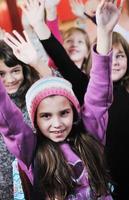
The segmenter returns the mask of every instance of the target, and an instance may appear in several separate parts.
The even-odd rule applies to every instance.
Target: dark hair
[[[86,59],[85,57],[81,67],[81,71],[83,71],[87,74],[89,74],[89,71],[91,67],[91,47],[89,37],[86,31],[80,28],[76,27],[72,27],[67,30],[63,32],[63,40],[64,40],[69,37],[75,32],[79,32],[83,34],[85,38],[85,43],[87,47],[88,51],[88,56]]]
[[[122,35],[116,32],[113,32],[113,36],[112,45],[117,45],[121,44],[127,57],[127,70],[125,74],[121,79],[121,84],[125,86],[125,88],[129,88],[129,46],[128,42],[124,39]]]
[[[52,200],[53,200],[57,197],[58,199],[63,200],[70,194],[73,193],[77,184],[72,180],[71,176],[73,172],[71,167],[67,162],[58,144],[52,141],[43,135],[40,131],[36,123],[36,117],[35,120],[35,126],[37,130],[37,148],[35,157],[34,178],[34,189],[38,194],[41,200],[48,196]],[[72,150],[80,157],[84,164],[88,172],[89,177],[88,177],[91,189],[95,195],[95,199],[101,195],[105,195],[109,193],[109,189],[108,184],[109,180],[109,176],[107,172],[106,167],[105,161],[103,153],[103,146],[93,137],[89,134],[85,132],[83,126],[82,122],[78,123],[73,123],[73,127],[68,139],[69,144]]]
[[[19,103],[19,107],[22,108],[25,104],[25,95],[30,86],[37,80],[39,79],[39,76],[36,70],[32,69],[32,67],[30,67],[24,63],[17,59],[13,53],[12,49],[2,40],[0,40],[0,60],[4,60],[3,61],[7,67],[15,67],[17,65],[23,66],[22,67],[24,78],[24,79],[17,92],[16,91]]]

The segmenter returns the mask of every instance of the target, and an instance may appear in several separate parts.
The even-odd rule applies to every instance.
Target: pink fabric
[[[53,34],[61,44],[63,44],[63,40],[60,33],[58,23],[58,18],[54,19],[56,20],[50,21],[46,20],[48,21],[46,22],[49,28]],[[54,63],[52,59],[50,57],[49,59],[49,63],[48,64],[49,66],[54,68],[57,69],[57,68]]]
[[[50,88],[52,89],[48,88],[50,89],[46,89],[40,92],[32,101],[31,107],[30,110],[30,114],[32,123],[34,123],[34,119],[36,110],[40,102],[45,98],[51,95],[59,95],[64,96],[72,102],[72,103],[75,107],[78,113],[80,113],[80,106],[78,100],[68,91],[64,89],[56,88]]]
[[[89,132],[101,142],[104,144],[108,118],[108,109],[112,102],[112,84],[110,76],[111,74],[111,63],[112,59],[111,58],[112,54],[105,56],[101,56],[92,51],[93,55],[92,62],[91,78],[89,82],[88,88],[84,100],[84,105],[82,109],[82,116],[85,126]],[[34,134],[30,127],[26,125],[23,119],[22,114],[15,104],[12,103],[6,93],[5,89],[0,80],[0,131],[10,152],[14,154],[20,161],[20,165],[21,167],[29,177],[32,182],[33,180],[33,173],[32,169],[33,157],[35,151],[37,140],[36,134]],[[70,162],[70,156],[67,152],[68,158],[68,162]],[[111,197],[107,198],[101,198],[104,199],[111,199]]]

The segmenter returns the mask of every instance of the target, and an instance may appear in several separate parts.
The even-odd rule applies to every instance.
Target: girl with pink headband
[[[111,2],[104,0],[102,0],[97,10],[98,36],[97,47],[93,49],[93,57],[92,68],[90,74],[90,79],[87,90],[84,97],[84,103],[81,108],[69,82],[62,78],[54,77],[50,77],[39,80],[28,90],[26,97],[26,103],[28,112],[31,120],[36,131],[36,135],[32,132],[31,128],[26,125],[20,112],[10,100],[1,82],[0,83],[0,111],[0,130],[9,149],[19,160],[19,164],[28,176],[33,185],[33,192],[32,199],[59,200],[85,200],[87,199],[112,200],[110,193],[108,174],[107,173],[103,156],[103,144],[105,144],[105,135],[108,119],[108,109],[112,101],[111,63],[112,30],[120,14],[120,10]],[[41,12],[43,8],[44,1],[36,2],[38,1],[27,1],[26,9],[29,11],[29,4],[31,8],[31,12],[37,6],[41,6]],[[45,25],[39,36],[43,39],[43,33],[45,33]],[[81,119],[82,117],[83,123],[82,125]],[[17,121],[20,123],[13,123]]]

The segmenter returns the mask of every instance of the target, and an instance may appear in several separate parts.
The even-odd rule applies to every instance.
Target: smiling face
[[[118,44],[114,44],[113,47],[113,54],[112,69],[112,79],[115,83],[115,81],[119,81],[126,73],[127,69],[127,57],[123,48],[121,44],[120,43]]]
[[[62,96],[51,96],[42,100],[39,105],[37,109],[37,115],[36,120],[37,118],[37,124],[42,134],[51,140],[55,142],[61,142],[65,140],[69,134],[72,128],[73,122],[73,111],[72,106],[70,102],[66,97]]]
[[[8,94],[12,94],[16,93],[24,79],[22,67],[19,65],[14,66],[16,67],[7,67],[3,61],[4,60],[0,60],[0,78],[2,81],[5,87]]]
[[[64,38],[64,42],[63,45],[69,56],[73,62],[75,62],[76,65],[80,68],[81,68],[81,66],[84,60],[84,58],[87,58],[88,56],[88,48],[86,44],[86,38],[85,34],[80,31],[76,30],[76,31],[66,34]]]

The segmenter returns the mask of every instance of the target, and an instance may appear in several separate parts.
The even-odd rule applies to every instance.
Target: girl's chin
[[[7,90],[7,93],[10,95],[12,95],[16,93],[17,91],[17,89],[12,89],[14,90]]]

